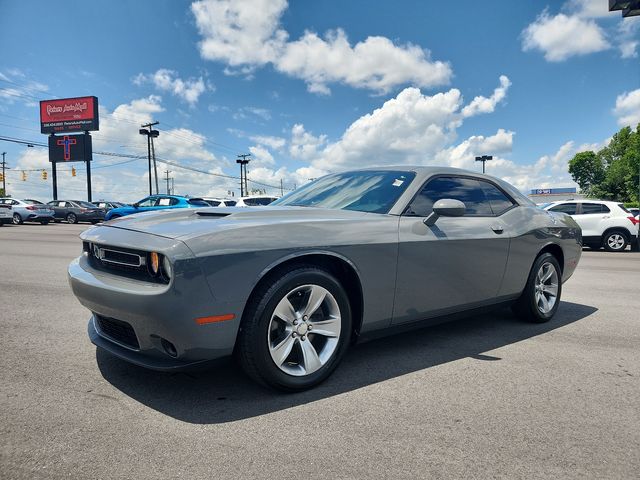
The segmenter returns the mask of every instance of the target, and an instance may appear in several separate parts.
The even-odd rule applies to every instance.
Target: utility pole
[[[172,173],[168,170],[165,171],[166,177],[166,182],[167,194],[169,194],[171,193],[170,188],[170,183],[169,185],[170,179],[169,174]]]
[[[239,154],[236,161],[240,166],[240,183],[241,197],[247,195],[248,195],[247,169],[247,165],[250,161],[251,154]]]
[[[283,181],[282,177],[280,180],[280,189],[281,197],[284,196]]]
[[[3,192],[3,196],[7,196],[6,189],[6,185],[5,168],[6,164],[5,159],[6,152],[2,152],[2,174]]]
[[[143,127],[139,130],[139,134],[147,136],[148,150],[148,162],[149,184],[149,195],[153,195],[152,186],[151,163],[152,154],[151,156],[152,138],[156,138],[160,135],[158,130],[153,130],[152,127],[160,123],[157,121],[140,126]],[[156,175],[156,192],[158,191],[157,174],[157,168],[155,168],[155,152],[154,155],[154,168]]]
[[[154,138],[151,134],[150,138],[151,148],[151,154],[153,163],[155,180],[156,194],[159,194],[158,175],[155,153],[155,151],[153,138]]]
[[[479,161],[482,162],[482,172],[484,175],[485,171],[485,165],[486,161],[492,160],[494,158],[490,155],[485,155],[481,156],[477,156],[475,157],[475,161]]]

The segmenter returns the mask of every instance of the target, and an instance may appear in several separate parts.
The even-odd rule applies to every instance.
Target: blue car
[[[190,198],[174,195],[151,195],[133,204],[109,210],[105,216],[105,221],[132,214],[149,211],[178,208],[203,207],[209,207],[210,205],[202,199],[196,198]]]

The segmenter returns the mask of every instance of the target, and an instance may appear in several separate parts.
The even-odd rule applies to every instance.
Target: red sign
[[[98,110],[98,99],[94,96],[83,97],[42,101],[40,103],[40,111],[41,133],[56,133],[97,130],[99,129]]]

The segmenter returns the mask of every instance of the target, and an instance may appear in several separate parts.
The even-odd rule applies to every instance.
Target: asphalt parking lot
[[[609,253],[585,251],[574,277],[564,286],[562,306],[552,323],[541,325],[520,324],[507,310],[356,345],[329,381],[309,392],[292,395],[273,393],[252,384],[231,361],[205,373],[163,374],[142,370],[97,351],[85,336],[88,313],[73,297],[66,281],[66,264],[81,252],[77,235],[88,225],[10,226],[0,228],[0,478],[606,478],[637,478],[640,467],[640,252]]]

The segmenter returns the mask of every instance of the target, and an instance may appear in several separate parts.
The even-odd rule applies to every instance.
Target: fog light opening
[[[161,344],[167,354],[172,357],[175,358],[178,356],[176,347],[172,343],[167,340],[163,338],[161,340]]]

